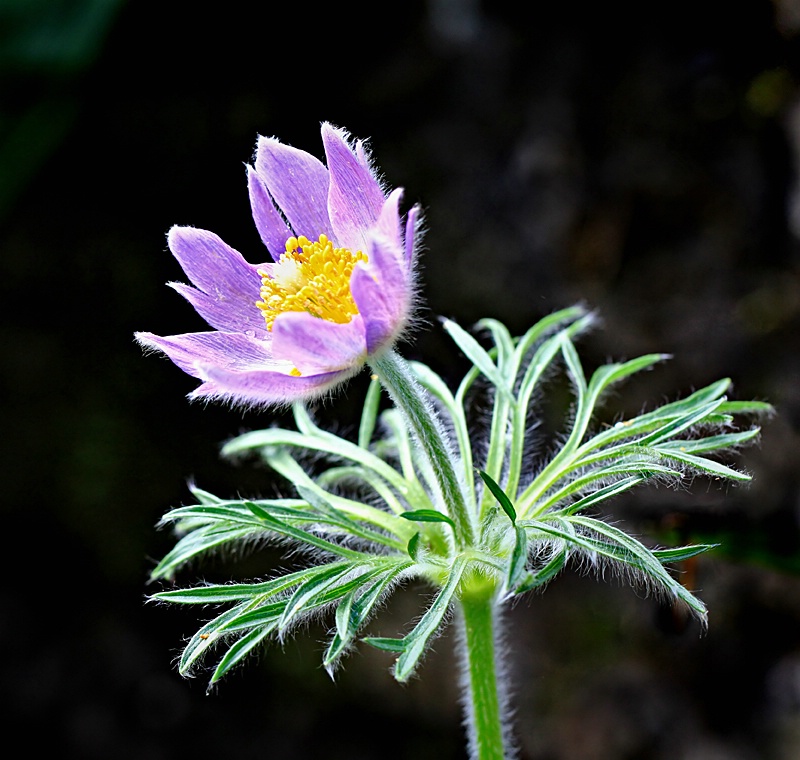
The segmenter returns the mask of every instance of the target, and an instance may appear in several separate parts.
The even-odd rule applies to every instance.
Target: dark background
[[[267,651],[206,696],[204,676],[182,681],[173,666],[181,641],[195,629],[198,611],[144,605],[148,569],[171,547],[170,535],[153,527],[165,509],[189,501],[188,478],[221,495],[269,491],[269,474],[220,462],[217,447],[237,432],[269,424],[275,416],[188,404],[184,397],[196,383],[164,360],[143,357],[131,338],[136,329],[165,334],[201,329],[201,320],[163,283],[183,277],[165,246],[165,233],[175,222],[213,230],[255,262],[265,258],[249,214],[244,168],[261,133],[320,155],[319,123],[325,119],[368,138],[388,182],[425,207],[428,232],[421,276],[426,325],[402,351],[455,379],[465,366],[435,323],[439,314],[469,325],[485,315],[502,319],[517,334],[550,311],[581,301],[600,312],[604,326],[582,342],[587,365],[656,351],[674,353],[674,360],[632,383],[608,413],[668,399],[728,375],[736,397],[770,400],[779,414],[765,425],[762,443],[733,460],[755,476],[747,489],[699,481],[687,492],[648,490],[614,508],[629,529],[659,538],[723,542],[691,568],[690,580],[711,609],[709,634],[639,591],[571,571],[512,610],[507,637],[521,757],[531,760],[795,758],[800,755],[800,329],[800,201],[795,188],[800,130],[800,9],[797,2],[535,3],[434,0],[391,4],[223,3],[201,12],[196,4],[110,0],[0,0],[0,247],[2,266],[3,527],[5,576],[0,587],[3,716],[28,751],[55,746],[60,757],[156,760],[195,758],[459,758],[465,756],[450,636],[439,639],[414,682],[399,687],[388,674],[392,658],[362,646],[333,684],[320,666],[324,624]],[[365,382],[362,375],[322,415],[347,431]],[[376,624],[386,636],[417,612],[413,593],[400,593]],[[190,570],[182,580],[223,579],[236,569],[223,564]]]

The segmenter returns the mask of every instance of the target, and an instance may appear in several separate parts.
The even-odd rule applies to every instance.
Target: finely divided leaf
[[[527,578],[515,589],[515,594],[520,594],[541,586],[545,585],[561,571],[565,565],[568,554],[566,543],[563,543],[561,549],[552,556],[544,565],[534,572],[529,574]]]
[[[209,688],[214,684],[221,680],[228,671],[241,661],[272,632],[273,626],[266,626],[260,629],[255,629],[238,639],[227,651],[218,664],[209,682]]]
[[[446,583],[433,603],[423,616],[415,628],[403,638],[404,646],[402,652],[395,665],[394,676],[400,682],[406,681],[412,674],[430,639],[439,627],[448,609],[460,581],[467,561],[465,557],[459,556],[454,562]]]
[[[456,323],[450,320],[443,320],[444,328],[459,347],[470,360],[492,383],[508,400],[513,402],[510,385],[515,378],[507,378],[502,375],[487,351],[467,332]]]

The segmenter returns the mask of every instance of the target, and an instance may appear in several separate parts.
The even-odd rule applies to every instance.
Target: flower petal
[[[320,161],[304,151],[282,144],[277,139],[260,137],[257,149],[255,167],[273,199],[297,235],[304,235],[311,240],[316,240],[321,233],[331,237],[331,225],[327,209],[329,176],[325,166]]]
[[[226,244],[214,233],[191,227],[175,227],[171,229],[168,235],[168,246],[193,284],[206,294],[235,310],[240,309],[242,304],[253,304],[260,299],[261,279],[257,272],[257,267],[246,262],[240,253]]]
[[[352,274],[350,284],[352,295],[365,324],[366,351],[371,354],[378,350],[388,341],[396,337],[404,326],[410,306],[412,292],[409,274],[401,262],[401,252],[385,238],[376,236],[369,243],[369,264],[358,264]]]
[[[247,166],[248,187],[253,218],[262,240],[274,260],[278,260],[285,249],[285,242],[293,234],[276,208],[262,179],[252,167]]]
[[[255,302],[242,299],[231,301],[221,298],[212,297],[201,291],[182,283],[172,282],[167,284],[187,299],[198,313],[211,326],[221,331],[245,333],[255,338],[264,339],[268,334],[262,312],[255,306]]]
[[[403,188],[396,188],[388,195],[382,205],[376,225],[378,231],[384,236],[395,246],[400,250],[403,245],[403,238],[401,221],[399,209],[399,205],[403,195]]]
[[[417,252],[418,237],[417,230],[417,224],[418,220],[421,215],[421,208],[416,204],[407,214],[405,234],[405,251],[406,267],[410,273],[413,268],[415,259]]]
[[[292,363],[277,361],[273,358],[270,340],[258,340],[239,333],[229,333],[215,331],[182,334],[167,336],[159,336],[145,332],[134,333],[139,344],[146,348],[163,352],[181,369],[194,377],[205,379],[199,369],[200,366],[214,366],[234,371],[266,370],[283,371],[288,374],[293,368]]]
[[[359,314],[348,323],[340,324],[316,317],[306,312],[286,312],[277,316],[272,329],[273,357],[291,361],[303,375],[345,370],[350,368],[354,371],[359,368],[366,358],[366,344],[364,322]]]
[[[347,379],[352,373],[351,371],[335,372],[298,377],[267,370],[261,371],[233,372],[214,366],[201,368],[205,382],[189,395],[189,399],[219,400],[249,406],[288,404],[296,400],[307,399],[322,395],[331,388]]]
[[[330,177],[330,183],[327,200],[328,210],[334,234],[339,244],[352,250],[364,250],[366,245],[365,235],[367,230],[376,223],[385,199],[385,195],[376,177],[366,162],[366,155],[362,146],[360,159],[354,153],[347,141],[347,133],[326,123],[322,127],[322,135]]]

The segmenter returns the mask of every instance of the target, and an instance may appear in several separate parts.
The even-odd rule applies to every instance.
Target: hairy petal
[[[396,188],[388,195],[383,203],[376,223],[376,227],[380,234],[384,236],[390,243],[400,249],[403,247],[403,233],[399,208],[400,201],[403,199],[403,188]]]
[[[340,324],[321,319],[306,312],[288,312],[278,315],[272,329],[273,356],[293,362],[302,375],[339,371],[353,368],[357,370],[366,358],[366,346],[364,322],[359,314],[348,323]]]
[[[365,334],[367,353],[374,353],[402,330],[410,304],[411,296],[407,273],[400,259],[400,250],[384,238],[376,236],[369,241],[369,264],[358,264],[351,275],[351,290],[354,300],[365,322]]]
[[[258,143],[255,168],[275,202],[283,213],[296,235],[304,235],[311,240],[316,240],[322,233],[331,236],[331,225],[327,209],[329,176],[324,164],[306,152],[283,144],[275,139],[261,137]]]
[[[264,339],[267,334],[265,321],[261,312],[257,308],[254,301],[248,301],[244,299],[238,299],[230,301],[210,296],[203,292],[182,283],[171,282],[167,284],[182,295],[206,321],[211,326],[219,330],[230,332],[241,332],[250,334],[254,337]]]
[[[263,242],[274,260],[278,260],[285,249],[285,242],[293,234],[276,208],[264,182],[253,167],[248,166],[248,187],[253,219]]]
[[[330,176],[330,183],[327,200],[328,210],[334,233],[340,244],[353,250],[364,250],[366,243],[365,232],[377,222],[385,197],[379,182],[365,162],[366,158],[362,147],[361,151],[362,161],[354,154],[347,141],[346,132],[323,123],[322,135]]]
[[[406,221],[405,240],[405,252],[406,266],[409,272],[412,270],[417,252],[416,247],[417,242],[416,235],[417,222],[421,214],[421,208],[416,204],[408,213]]]
[[[360,164],[367,170],[371,172],[372,170],[370,158],[364,142],[363,140],[356,140],[355,153]]]
[[[151,333],[141,332],[135,334],[136,339],[143,347],[163,352],[181,369],[194,377],[202,378],[199,366],[216,366],[230,370],[243,371],[268,368],[290,372],[292,368],[291,363],[278,361],[273,358],[270,340],[259,340],[240,333],[230,333],[216,331],[181,334],[168,336],[158,336]]]
[[[214,366],[199,366],[200,375],[205,382],[188,396],[192,399],[214,399],[248,405],[267,405],[286,404],[302,398],[310,398],[321,395],[337,384],[345,380],[351,375],[352,371],[334,372],[298,377],[270,370],[258,370],[243,372],[230,371]]]
[[[168,246],[191,281],[198,289],[222,303],[254,303],[259,299],[261,280],[257,272],[257,267],[246,262],[240,253],[229,246],[216,234],[196,228],[175,226],[168,232]]]

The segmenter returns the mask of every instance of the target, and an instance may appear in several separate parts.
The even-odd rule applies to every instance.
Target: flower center
[[[261,300],[255,303],[265,317],[267,327],[271,332],[276,316],[286,312],[307,312],[316,317],[337,323],[348,323],[359,312],[350,290],[350,280],[354,265],[360,261],[367,262],[367,256],[360,251],[354,253],[345,248],[335,248],[325,235],[321,235],[317,241],[311,242],[304,236],[289,238],[286,243],[286,250],[269,273],[264,270],[257,270],[263,281],[260,292]]]

